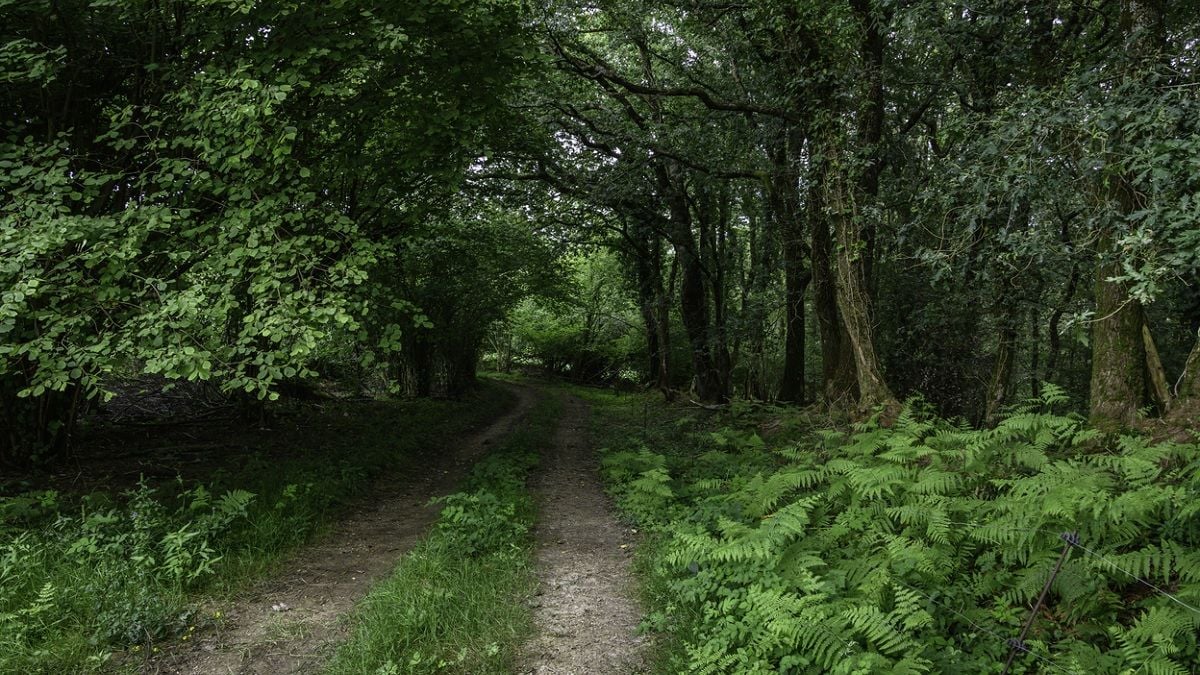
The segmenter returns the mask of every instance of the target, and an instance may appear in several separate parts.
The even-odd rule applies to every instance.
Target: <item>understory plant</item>
[[[1188,673],[1200,662],[1200,466],[1196,444],[1152,442],[1140,436],[1103,437],[1077,416],[1054,413],[1065,400],[1061,390],[1047,385],[1041,397],[1014,411],[994,429],[977,429],[931,416],[912,402],[890,428],[871,422],[848,432],[826,430],[771,448],[752,430],[734,427],[649,446],[618,448],[605,458],[605,471],[626,513],[652,532],[644,562],[652,607],[646,626],[674,637],[659,664],[663,672],[814,673],[1000,673],[1013,650],[1013,672],[1126,673]],[[1031,610],[1051,576],[1047,597],[1031,620]],[[1023,643],[1015,643],[1028,619],[1032,622]]]
[[[123,493],[97,492],[84,496],[41,490],[0,499],[0,673],[89,672],[113,666],[117,652],[141,655],[155,651],[163,642],[187,638],[219,617],[197,612],[202,600],[220,600],[270,571],[283,555],[311,539],[384,472],[400,472],[412,464],[412,455],[438,446],[462,430],[494,417],[514,400],[505,390],[491,386],[465,402],[354,403],[310,411],[313,424],[305,443],[274,459],[257,452],[211,472],[203,482],[177,480],[154,484],[146,481]]]
[[[57,513],[44,528],[20,531],[0,542],[0,670],[7,672],[34,672],[55,665],[71,669],[82,659],[87,666],[97,666],[109,657],[105,647],[153,642],[195,628],[195,612],[187,606],[187,593],[214,575],[223,556],[216,547],[238,527],[243,526],[256,495],[244,490],[230,490],[216,497],[201,484],[167,499],[143,482],[117,503],[102,505],[98,496],[86,501],[77,513]],[[1,503],[10,518],[35,512],[27,499]],[[37,494],[37,509],[55,509],[57,493],[44,492]]]

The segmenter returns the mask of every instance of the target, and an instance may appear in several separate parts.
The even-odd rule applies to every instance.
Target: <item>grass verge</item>
[[[534,589],[531,530],[535,516],[535,504],[526,487],[527,476],[537,464],[539,451],[551,442],[562,401],[549,395],[539,402],[521,427],[475,466],[462,490],[443,499],[444,509],[432,533],[402,560],[391,577],[374,587],[355,612],[352,637],[336,653],[327,671],[334,675],[422,673],[510,673],[519,646],[532,632],[531,614],[524,601]]]
[[[187,636],[220,617],[199,615],[195,608],[202,599],[228,595],[269,571],[283,556],[323,529],[379,475],[404,471],[415,464],[415,457],[443,444],[447,438],[492,419],[512,404],[513,396],[494,384],[464,402],[427,401],[331,404],[305,413],[303,430],[279,439],[293,445],[247,456],[201,481],[148,482],[123,493],[101,491],[79,496],[42,491],[0,499],[0,672],[89,672],[104,668],[114,650],[151,651],[158,642]]]

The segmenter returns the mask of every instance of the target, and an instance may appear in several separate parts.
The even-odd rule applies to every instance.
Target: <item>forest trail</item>
[[[590,410],[586,403],[568,395],[553,444],[556,452],[542,457],[542,464],[533,486],[539,501],[536,562],[540,589],[532,604],[538,635],[524,647],[517,672],[528,675],[594,675],[635,673],[641,668],[644,639],[636,633],[642,613],[633,597],[633,578],[629,565],[634,543],[632,532],[618,522],[598,476],[597,458],[588,441],[587,427]]]
[[[146,662],[143,673],[172,673],[180,675],[275,674],[311,673],[319,671],[330,652],[345,635],[344,617],[378,580],[392,571],[400,557],[417,543],[437,517],[439,509],[428,504],[432,498],[450,493],[482,453],[507,433],[530,411],[539,394],[528,387],[512,386],[518,400],[513,409],[481,431],[421,457],[408,470],[413,480],[401,482],[399,477],[384,478],[375,488],[374,495],[337,523],[328,535],[297,553],[278,574],[261,583],[231,608],[220,608],[225,614],[225,625],[218,631],[197,637],[194,643]]]

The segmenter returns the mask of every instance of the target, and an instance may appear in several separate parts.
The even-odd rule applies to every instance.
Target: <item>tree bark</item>
[[[883,70],[886,39],[879,23],[872,14],[869,0],[852,0],[851,5],[863,28],[863,33],[860,48],[864,75],[862,104],[858,114],[858,138],[859,150],[865,154],[866,162],[858,178],[858,186],[864,196],[871,198],[878,196],[883,165],[881,150],[885,118],[885,94],[883,84]],[[869,290],[874,287],[874,268],[877,230],[876,223],[870,218],[860,224],[862,244],[862,271],[864,287]]]
[[[837,285],[833,269],[833,245],[829,222],[823,215],[822,182],[823,169],[814,173],[814,183],[808,207],[812,244],[812,284],[814,293],[814,305],[821,343],[822,365],[822,381],[821,394],[826,404],[831,407],[849,405],[857,398],[857,375],[853,353],[837,305]]]
[[[994,426],[999,422],[1000,409],[1008,402],[1011,395],[1013,368],[1018,336],[1015,308],[1007,307],[1002,311],[1000,329],[992,373],[989,382],[985,412],[985,425]]]
[[[899,403],[884,379],[874,347],[873,330],[870,320],[870,300],[864,273],[864,259],[865,245],[859,223],[860,217],[853,197],[844,185],[844,178],[835,170],[827,176],[827,200],[834,221],[837,245],[836,284],[837,307],[855,360],[858,390],[858,413],[864,415],[882,407],[886,415],[894,414],[899,408]]]
[[[669,328],[666,322],[662,276],[662,258],[661,243],[648,226],[639,226],[632,238],[635,244],[633,253],[640,312],[643,319],[648,354],[647,371],[647,382],[664,393],[669,389]]]
[[[1169,423],[1184,430],[1193,431],[1200,427],[1200,334],[1187,359],[1182,375],[1176,385],[1175,392],[1176,398],[1167,419]]]
[[[869,278],[873,269],[875,223],[862,215],[861,206],[877,198],[880,184],[882,139],[885,105],[882,71],[885,48],[884,34],[867,0],[852,0],[851,6],[863,29],[859,52],[862,61],[861,98],[855,117],[857,150],[864,161],[862,167],[852,170],[844,166],[837,143],[828,143],[826,150],[826,161],[835,161],[824,177],[825,200],[833,221],[837,245],[836,294],[837,307],[854,358],[858,391],[858,414],[866,416],[880,407],[888,418],[899,410],[899,403],[884,379],[875,350],[872,325]]]
[[[1099,428],[1112,431],[1133,424],[1145,390],[1146,351],[1143,336],[1143,313],[1139,303],[1130,295],[1128,284],[1114,279],[1122,274],[1113,226],[1105,225],[1098,239],[1097,250],[1100,260],[1096,273],[1095,298],[1097,320],[1093,325],[1093,340],[1090,421]],[[1131,56],[1150,56],[1161,46],[1162,4],[1156,0],[1124,0],[1121,9],[1121,27],[1126,37],[1126,53]],[[1123,173],[1109,176],[1110,183],[1102,188],[1102,195],[1117,204],[1120,215],[1128,215],[1140,207],[1140,198]]]
[[[64,391],[47,391],[38,396],[18,397],[17,392],[27,386],[28,380],[19,375],[15,377],[0,378],[0,467],[7,466],[26,468],[49,464],[64,457],[70,450],[77,419],[90,403],[79,384],[71,382]]]
[[[805,385],[806,319],[805,296],[812,276],[802,265],[802,253],[796,250],[788,251],[789,246],[785,245],[785,260],[790,262],[785,268],[785,327],[784,364],[778,399],[785,402],[802,403],[806,401]],[[784,236],[797,236],[793,234]]]
[[[432,391],[433,368],[431,351],[427,339],[419,336],[412,336],[406,340],[405,353],[399,354],[395,362],[395,371],[394,376],[398,381],[402,395],[408,398],[422,398],[430,396]]]
[[[1061,349],[1060,324],[1062,318],[1070,304],[1074,301],[1074,297],[1077,290],[1079,278],[1079,266],[1078,261],[1073,261],[1068,276],[1067,282],[1059,302],[1051,313],[1048,323],[1048,343],[1046,359],[1044,380],[1051,381],[1056,377]],[[1064,246],[1073,248],[1070,235],[1069,220],[1064,219],[1062,223],[1060,239]]]
[[[1165,370],[1148,323],[1143,319],[1142,326],[1142,334],[1144,350],[1146,357],[1147,382],[1149,386],[1151,395],[1160,413],[1165,416],[1170,410],[1173,398],[1168,384]]]
[[[1036,305],[1030,308],[1029,317],[1030,365],[1029,374],[1030,396],[1035,399],[1041,396],[1041,369],[1040,312]],[[1039,287],[1038,297],[1042,296],[1041,288]]]
[[[1180,379],[1176,392],[1178,399],[1183,400],[1187,399],[1200,400],[1200,336],[1198,336],[1196,343],[1192,349],[1186,363],[1184,371]]]
[[[806,263],[809,256],[799,198],[798,154],[803,141],[797,134],[792,134],[783,148],[775,154],[775,169],[770,188],[770,201],[773,220],[782,240],[785,300],[784,362],[778,399],[787,402],[802,403],[806,401],[805,382],[806,320],[805,297],[812,275]]]
[[[746,329],[745,347],[743,357],[746,367],[744,390],[747,397],[754,400],[766,400],[768,393],[765,358],[766,342],[766,316],[764,301],[770,276],[771,264],[771,243],[769,234],[773,220],[769,217],[760,219],[755,209],[749,209],[748,214],[749,223],[748,232],[748,270],[742,288],[742,313]]]
[[[1097,270],[1095,289],[1096,317],[1092,333],[1092,359],[1090,421],[1099,428],[1112,431],[1131,425],[1135,419],[1145,386],[1144,374],[1145,352],[1142,330],[1142,310],[1130,296],[1127,284],[1109,280],[1122,272],[1119,263],[1102,258],[1113,256],[1113,236],[1110,231],[1101,235],[1100,248],[1102,259]]]
[[[680,288],[680,305],[681,315],[688,338],[695,377],[696,394],[702,402],[725,402],[728,397],[724,390],[711,350],[712,346],[709,309],[703,265],[692,229],[692,218],[686,196],[673,171],[660,165],[656,169],[660,187],[666,199],[670,214],[669,218],[671,242],[681,269]]]

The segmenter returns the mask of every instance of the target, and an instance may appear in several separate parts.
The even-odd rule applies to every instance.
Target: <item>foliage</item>
[[[110,653],[118,649],[149,650],[161,640],[183,636],[215,620],[195,610],[201,600],[239,588],[269,570],[284,554],[307,541],[367,487],[372,477],[407,466],[412,456],[444,442],[446,436],[490,418],[512,400],[497,388],[464,403],[426,402],[338,408],[314,419],[334,431],[308,435],[311,445],[288,449],[297,454],[283,462],[253,455],[211,476],[206,484],[175,481],[156,486],[147,482],[120,496],[101,491],[81,498],[44,490],[0,499],[0,672],[88,672],[102,668]]]
[[[1052,412],[1065,398],[1060,388],[1048,387],[1043,397],[1013,411],[993,430],[977,430],[933,417],[910,405],[891,428],[866,423],[852,432],[818,431],[801,440],[764,449],[746,427],[717,429],[721,437],[744,439],[738,446],[714,447],[712,433],[696,432],[688,442],[658,431],[645,440],[651,450],[611,452],[605,470],[627,514],[655,532],[649,563],[655,595],[649,625],[676,634],[676,646],[663,657],[662,669],[674,672],[999,672],[1008,650],[1005,640],[1016,637],[1063,546],[1063,531],[1080,535],[1027,639],[1033,656],[1020,656],[1021,668],[1042,672],[1185,672],[1200,655],[1200,614],[1135,580],[1135,575],[1193,607],[1200,606],[1200,564],[1195,506],[1200,479],[1196,445],[1154,443],[1140,437],[1101,438],[1077,417]]]
[[[537,465],[539,452],[549,445],[560,409],[560,400],[548,397],[537,404],[524,427],[514,432],[476,464],[461,491],[435,501],[444,505],[434,531],[401,561],[391,577],[374,587],[353,615],[354,635],[338,651],[327,669],[332,673],[510,673],[516,649],[532,628],[524,599],[532,590],[530,559],[534,504],[525,486],[528,473]]]
[[[609,382],[634,367],[634,356],[640,357],[641,348],[637,312],[626,296],[621,269],[612,253],[602,250],[590,254],[572,256],[565,262],[570,272],[568,287],[556,295],[528,298],[510,314],[509,323],[516,353],[526,359],[538,362],[551,372],[577,380],[596,383]]]
[[[484,201],[463,199],[448,214],[413,227],[398,243],[394,267],[385,273],[390,282],[377,288],[369,303],[375,309],[359,342],[370,347],[365,357],[386,359],[401,391],[409,396],[461,395],[474,380],[477,359],[488,328],[501,319],[525,296],[546,292],[560,282],[561,273],[554,246],[535,234],[533,222]],[[396,301],[397,294],[414,302]]]
[[[369,8],[341,0],[318,7],[294,2],[54,2],[0,3],[0,29],[5,95],[0,106],[0,361],[0,419],[13,431],[0,437],[0,455],[11,462],[61,447],[77,412],[103,393],[113,373],[153,373],[174,380],[213,379],[226,390],[273,397],[280,379],[312,375],[312,362],[327,339],[357,330],[371,308],[363,297],[396,252],[394,238],[454,188],[468,161],[473,135],[495,115],[500,85],[512,76],[524,47],[517,4],[496,0],[465,5],[455,0],[416,1]]]
[[[31,670],[57,662],[65,668],[76,655],[71,650],[92,647],[86,663],[93,666],[103,661],[105,646],[134,644],[183,631],[193,619],[193,611],[186,607],[184,593],[213,576],[222,557],[215,548],[245,521],[256,495],[237,489],[215,498],[203,485],[181,491],[168,501],[159,497],[156,490],[143,482],[138,489],[127,492],[122,505],[105,507],[85,503],[79,514],[57,513],[44,529],[24,531],[11,537],[0,546],[0,604],[1,664],[7,670]],[[39,646],[51,641],[57,643],[52,651]],[[72,631],[81,631],[77,640],[68,639]]]

